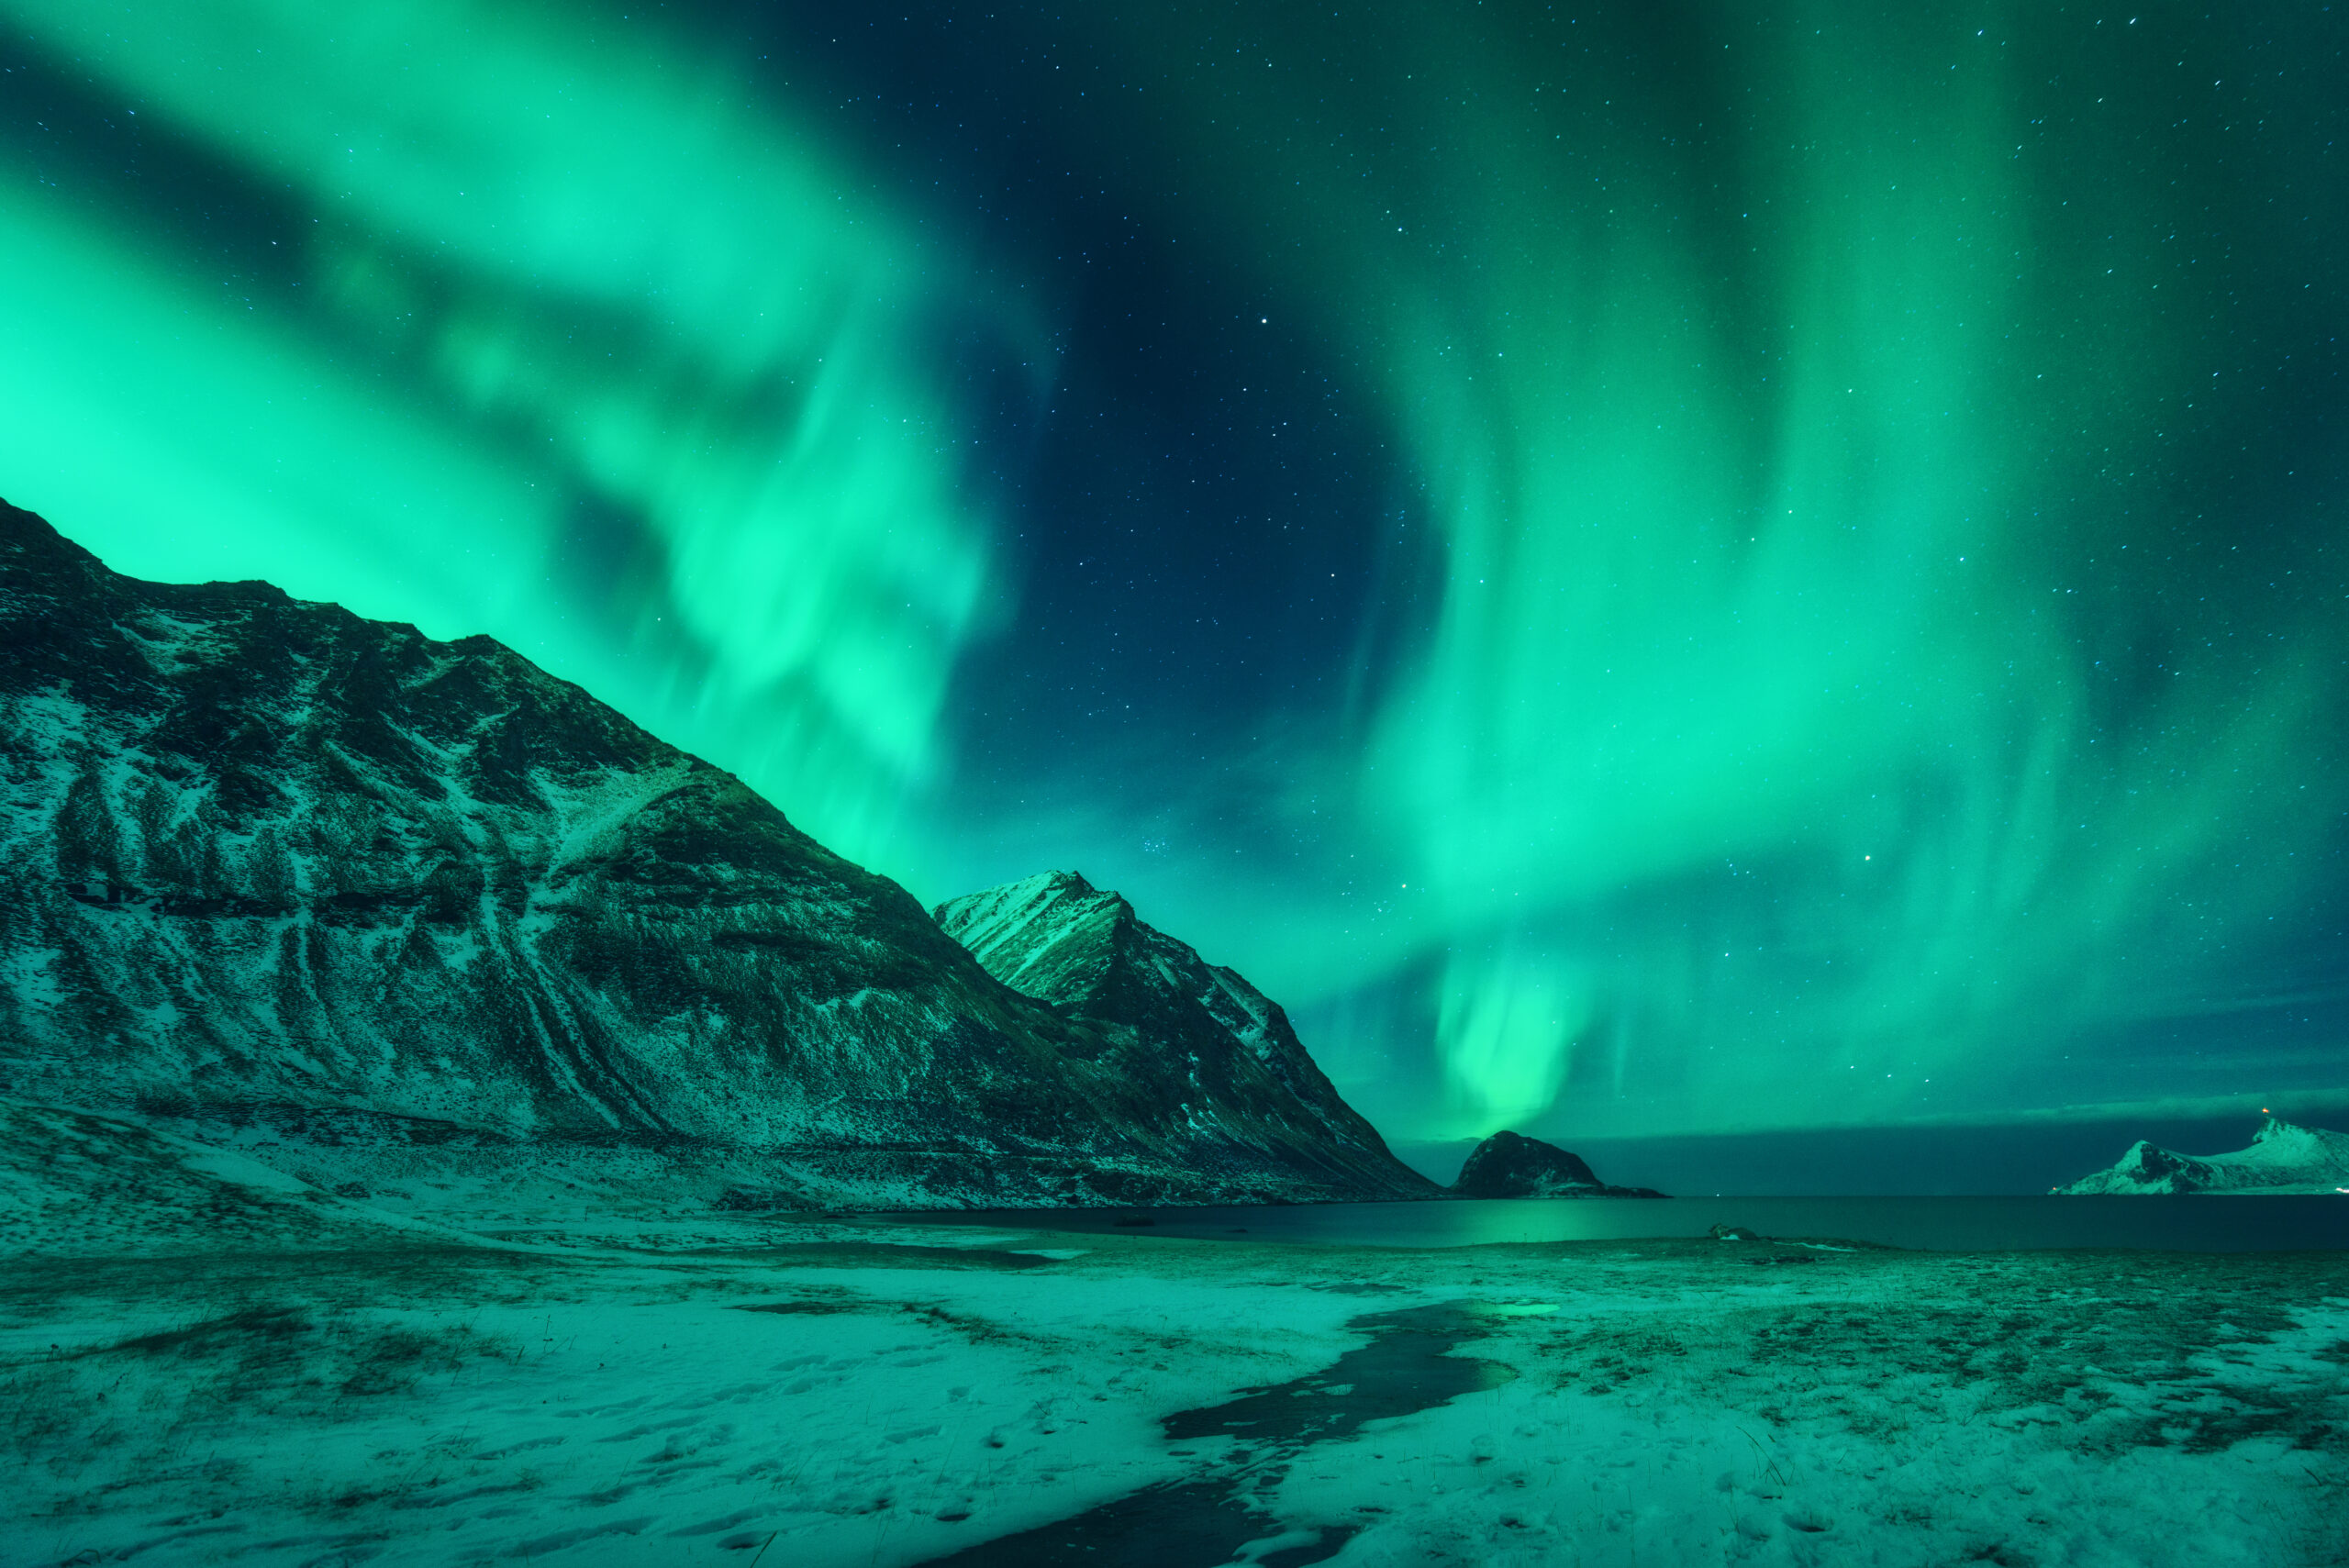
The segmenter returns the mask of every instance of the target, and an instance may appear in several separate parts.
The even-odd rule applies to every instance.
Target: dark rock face
[[[1299,1042],[1284,1011],[1232,970],[1207,963],[1194,949],[1142,923],[1126,900],[1072,873],[1052,872],[941,904],[933,912],[941,928],[969,949],[994,977],[1080,1025],[1097,1029],[1109,1047],[1104,1064],[1150,1099],[1174,1111],[1198,1138],[1199,1157],[1212,1164],[1275,1160],[1364,1199],[1436,1196],[1436,1186],[1394,1159],[1375,1129],[1346,1105]]]
[[[0,895],[0,1095],[138,1114],[193,1136],[248,1145],[316,1182],[409,1184],[463,1169],[491,1185],[532,1173],[563,1185],[622,1183],[669,1203],[696,1193],[740,1204],[979,1204],[1284,1201],[1364,1195],[1350,1153],[1205,1133],[1160,1082],[1132,1075],[1130,1045],[997,983],[899,887],[825,851],[732,776],[675,750],[485,637],[445,643],[255,584],[162,586],[119,577],[30,514],[0,505],[0,829],[9,872]]]
[[[1542,1141],[1503,1130],[1486,1139],[1472,1152],[1449,1192],[1457,1196],[1484,1198],[1536,1196],[1663,1197],[1655,1189],[1618,1187],[1603,1184],[1580,1157]]]
[[[2175,1152],[2142,1140],[2132,1146],[2112,1169],[2119,1183],[2138,1185],[2149,1191],[2177,1193],[2195,1191],[2216,1184],[2214,1168],[2206,1162]]]

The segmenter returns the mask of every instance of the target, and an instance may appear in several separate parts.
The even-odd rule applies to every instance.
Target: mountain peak
[[[1000,981],[1024,995],[1064,1006],[1076,1005],[1104,980],[1111,950],[1110,934],[1134,922],[1132,907],[1121,895],[1098,890],[1078,873],[1049,871],[937,906],[932,917]]]
[[[1179,1111],[1202,1135],[1319,1166],[1370,1196],[1432,1196],[1431,1185],[1395,1160],[1373,1128],[1347,1105],[1304,1049],[1283,1010],[1235,972],[1206,962],[1193,948],[1141,922],[1125,897],[1096,887],[1077,873],[1055,870],[949,901],[932,911],[939,924],[1006,985],[1106,1032],[1119,1077]]]

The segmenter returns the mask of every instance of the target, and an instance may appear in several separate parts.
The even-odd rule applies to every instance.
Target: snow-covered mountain
[[[1542,1140],[1504,1130],[1489,1136],[1472,1151],[1449,1192],[1453,1195],[1471,1198],[1549,1197],[1664,1197],[1655,1189],[1620,1187],[1605,1184],[1579,1156]]]
[[[2349,1192],[2349,1135],[2324,1129],[2301,1128],[2270,1117],[2247,1149],[2232,1152],[2199,1157],[2181,1155],[2140,1140],[2111,1167],[2054,1190],[2065,1195],[2262,1194],[2271,1195]]]
[[[1071,873],[1051,872],[941,904],[933,912],[940,926],[971,951],[996,979],[1099,1031],[1110,1047],[1112,1069],[1160,1103],[1178,1105],[1186,1124],[1202,1142],[1319,1173],[1322,1180],[1381,1197],[1435,1197],[1439,1189],[1394,1158],[1374,1128],[1347,1106],[1302,1046],[1283,1010],[1232,970],[1207,963],[1195,950],[1141,921],[1127,900]]]
[[[117,576],[31,514],[0,505],[0,1095],[135,1118],[169,1134],[238,1146],[315,1184],[406,1205],[539,1201],[579,1190],[752,1206],[1290,1201],[1390,1195],[1402,1184],[1364,1151],[1384,1151],[1285,1035],[1277,1068],[1186,1086],[1191,1045],[1055,1009],[996,981],[896,884],[830,854],[731,775],[675,750],[486,637],[445,643],[253,583],[162,586]]]

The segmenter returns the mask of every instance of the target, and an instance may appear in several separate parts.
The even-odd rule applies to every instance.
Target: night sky
[[[1563,1140],[2250,1121],[2263,1106],[2323,1121],[2349,1101],[2349,25],[2332,6],[1378,4],[1047,8],[348,0],[0,0],[0,492],[136,576],[257,578],[450,638],[484,630],[759,787],[806,830],[930,902],[1050,867],[1079,871],[1284,1002],[1340,1088],[1401,1146],[1510,1128]]]

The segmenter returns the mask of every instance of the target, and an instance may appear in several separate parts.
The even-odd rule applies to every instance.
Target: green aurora
[[[924,83],[973,72],[958,129],[992,106],[1222,291],[1234,333],[1279,331],[1361,411],[1326,453],[1257,473],[1262,517],[1326,509],[1357,595],[1286,684],[1209,728],[1086,729],[1074,703],[1016,734],[971,683],[1021,661],[1052,687],[1029,515],[1050,458],[1021,459],[1084,389],[1162,373],[1085,350],[1076,236],[989,227],[983,158],[937,178],[829,111],[896,55],[817,56],[821,17],[752,36],[736,11],[350,0],[328,17],[292,0],[1,1],[20,70],[128,140],[95,152],[27,112],[0,143],[0,491],[136,575],[258,577],[448,637],[484,629],[759,786],[816,837],[934,899],[1048,865],[1076,866],[1289,1003],[1341,1087],[1398,1140],[1519,1128],[1584,1138],[2340,1103],[2344,1066],[2349,577],[2343,553],[2343,24],[2312,6],[2239,19],[1987,5],[1917,10],[1367,6],[1321,15],[1225,6],[1065,23],[923,13]],[[237,218],[189,218],[106,161],[133,144],[235,196]],[[1120,622],[1135,642],[1230,608],[1230,585],[1203,573]],[[1163,714],[1219,676],[1172,652],[1115,700]],[[1397,504],[1365,508],[1336,471],[1374,471]],[[1119,527],[1178,527],[1146,496]]]
[[[89,211],[14,179],[0,220],[9,298],[5,460],[18,495],[50,509],[119,570],[158,577],[252,576],[450,637],[485,628],[685,744],[719,754],[851,850],[874,852],[905,789],[928,776],[941,699],[989,570],[986,523],[960,491],[956,450],[971,437],[923,344],[938,318],[976,313],[1016,339],[1020,315],[954,294],[975,267],[933,257],[906,217],[748,93],[720,57],[657,38],[574,28],[565,8],[365,0],[324,22],[313,6],[255,3],[8,8],[42,45],[89,66],[206,153],[287,193],[281,216],[303,308],[267,316],[190,286],[182,268],[152,261],[138,213]],[[559,581],[566,534],[604,509],[646,519],[651,592],[621,639],[579,619]]]

